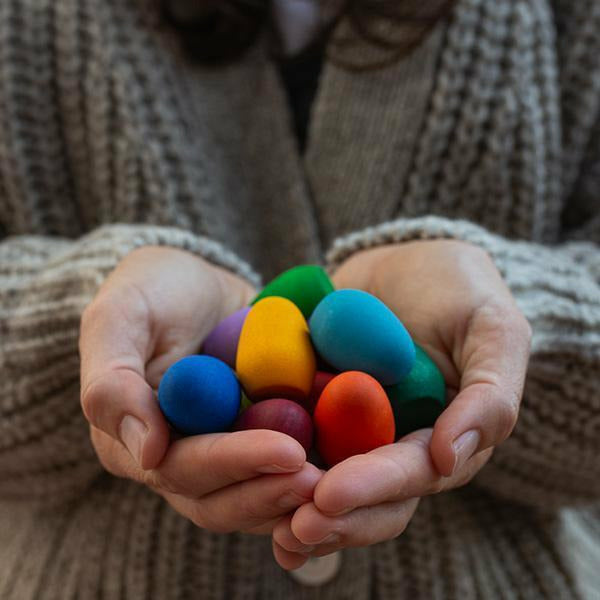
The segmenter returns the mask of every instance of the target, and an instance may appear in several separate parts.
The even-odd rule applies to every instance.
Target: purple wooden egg
[[[202,353],[218,358],[234,369],[239,338],[246,317],[251,307],[245,307],[228,316],[215,327],[209,334],[204,341]]]
[[[233,426],[233,430],[266,429],[282,432],[296,439],[304,448],[308,452],[312,444],[313,434],[313,426],[311,417],[305,409],[295,402],[285,399],[268,399],[254,404],[245,410],[238,418]]]

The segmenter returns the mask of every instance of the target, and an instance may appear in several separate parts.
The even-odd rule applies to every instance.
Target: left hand
[[[368,545],[396,537],[403,531],[417,508],[420,497],[461,486],[468,482],[488,460],[495,446],[507,438],[516,423],[530,349],[531,329],[490,258],[483,250],[463,242],[448,240],[410,242],[367,250],[353,255],[334,274],[336,289],[352,287],[366,290],[378,297],[398,315],[413,337],[428,353],[443,372],[451,402],[432,428],[412,433],[395,443],[349,458],[330,469],[317,484],[312,502],[305,504],[279,522],[273,530],[273,550],[276,559],[284,569],[300,567],[310,555],[321,556],[346,547]]]

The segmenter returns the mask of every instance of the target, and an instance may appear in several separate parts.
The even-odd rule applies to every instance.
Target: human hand
[[[155,392],[164,371],[175,361],[198,350],[204,338],[224,317],[247,304],[255,291],[240,278],[188,252],[172,248],[145,247],[128,254],[109,276],[82,316],[80,337],[82,408],[90,424],[92,442],[103,466],[111,473],[146,484],[163,496],[175,509],[201,527],[222,532],[241,530],[262,533],[271,531],[273,521],[311,498],[314,486],[322,474],[306,461],[305,452],[299,443],[282,433],[259,430],[194,436],[170,442],[169,428],[159,408]]]
[[[364,289],[377,296],[399,316],[414,338],[431,356],[443,372],[452,401],[436,422],[435,427],[410,434],[398,442],[346,460],[330,469],[317,484],[313,500],[278,522],[273,531],[273,546],[275,557],[283,568],[297,568],[311,555],[320,556],[347,546],[362,546],[393,538],[402,532],[417,507],[419,497],[466,484],[488,460],[494,447],[508,437],[516,422],[529,354],[531,330],[488,255],[477,247],[458,241],[441,240],[412,242],[382,247],[357,253],[340,266],[333,278],[337,288],[351,287]]]

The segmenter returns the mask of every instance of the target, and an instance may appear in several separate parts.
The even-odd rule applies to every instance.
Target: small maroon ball
[[[308,397],[300,402],[299,403],[312,415],[319,398],[323,390],[326,386],[336,375],[332,373],[317,370],[313,382],[311,390]]]
[[[297,440],[304,448],[308,452],[312,444],[313,434],[313,426],[311,417],[305,409],[294,401],[276,398],[262,401],[252,405],[239,416],[233,427],[234,431],[253,429],[267,429],[281,432],[290,436]]]

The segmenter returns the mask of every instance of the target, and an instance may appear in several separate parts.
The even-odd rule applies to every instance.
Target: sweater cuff
[[[113,250],[109,268],[114,268],[122,258],[135,249],[145,246],[168,246],[188,251],[201,257],[217,266],[224,268],[239,276],[255,287],[260,287],[262,283],[261,278],[248,264],[218,242],[207,237],[176,228],[150,225],[133,225],[118,224],[102,226],[81,239],[84,248],[89,247],[96,253],[104,248]]]
[[[339,267],[344,261],[357,252],[383,245],[422,240],[449,239],[465,241],[481,247],[487,251],[492,257],[502,253],[502,249],[506,247],[506,239],[489,232],[483,228],[465,220],[455,220],[434,216],[393,220],[346,235],[336,239],[326,257],[328,268],[333,271]],[[513,247],[512,252],[518,251],[519,243],[524,248],[532,245],[527,242],[510,242]],[[502,272],[502,260],[497,268]]]

